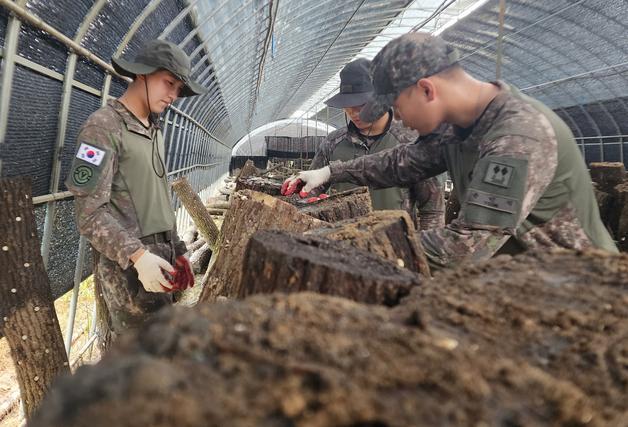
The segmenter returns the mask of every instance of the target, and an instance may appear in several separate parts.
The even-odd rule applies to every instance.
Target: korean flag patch
[[[102,162],[105,156],[106,152],[103,150],[82,142],[80,146],[76,155],[77,158],[94,165],[99,166]]]

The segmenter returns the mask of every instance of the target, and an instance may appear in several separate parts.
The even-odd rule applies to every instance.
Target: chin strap
[[[153,113],[150,106],[149,94],[147,81],[148,79],[148,75],[144,76],[146,95],[146,99],[147,105],[149,112],[149,123],[154,126],[151,130],[151,145],[152,143],[151,161],[153,170],[157,176],[157,177],[162,178],[166,175],[166,169],[158,148],[157,147],[157,132],[158,132],[156,124],[160,120],[153,117]],[[155,150],[157,153],[157,158],[161,167],[161,173],[158,172],[155,166]],[[154,114],[158,117],[160,115]]]

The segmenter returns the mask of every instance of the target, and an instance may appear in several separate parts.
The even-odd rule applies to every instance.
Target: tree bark
[[[377,211],[365,216],[341,222],[330,227],[313,230],[305,234],[309,235],[334,240],[342,241],[352,246],[372,253],[426,277],[430,277],[430,269],[423,248],[417,235],[412,220],[407,212],[399,210],[395,211]]]
[[[31,196],[31,178],[0,179],[0,262],[4,270],[0,276],[0,311],[2,331],[10,346],[19,384],[26,417],[29,418],[40,403],[51,384],[58,375],[70,372],[67,356],[54,306],[48,278],[40,252]]]
[[[617,216],[615,237],[619,250],[623,252],[628,252],[628,183],[617,185],[614,190],[616,194],[615,203],[615,211]]]
[[[198,274],[205,270],[211,258],[212,252],[208,244],[204,243],[200,248],[193,252],[190,258],[190,263],[195,274]]]
[[[282,182],[277,180],[272,179],[259,176],[249,176],[249,177],[238,179],[236,186],[236,191],[239,191],[245,189],[256,191],[275,196],[280,196],[281,192]]]
[[[359,302],[392,306],[397,305],[401,298],[409,294],[410,289],[420,283],[420,276],[378,256],[339,242],[308,236],[301,236],[280,231],[259,231],[252,236],[246,253],[241,285],[237,295],[241,297],[259,293],[311,291],[348,298]]]
[[[592,181],[596,183],[597,187],[600,191],[612,194],[615,187],[624,181],[626,173],[624,164],[620,162],[594,162],[590,164],[590,172]]]
[[[455,191],[452,190],[450,193],[446,203],[445,222],[446,224],[450,224],[453,220],[457,219],[460,209],[460,204]]]
[[[219,230],[198,196],[192,188],[185,177],[181,177],[173,182],[172,187],[177,194],[186,209],[192,218],[200,233],[214,251],[219,235]]]
[[[362,216],[367,215],[372,212],[372,203],[367,187],[361,187],[356,189],[338,193],[330,196],[331,197],[309,204],[305,204],[304,199],[296,202],[300,212],[321,220],[328,222],[335,222]]]
[[[231,207],[231,203],[227,201],[213,201],[215,202],[207,203],[205,208],[210,209],[216,209],[227,210]]]
[[[191,255],[193,253],[207,243],[202,238],[195,241],[189,245],[187,247],[187,253]]]
[[[232,207],[227,213],[225,217],[220,238],[202,282],[203,290],[199,301],[213,301],[219,296],[235,296],[240,282],[244,253],[250,237],[254,233],[259,230],[274,229],[279,229],[287,231],[300,232],[325,225],[326,223],[301,213],[293,206],[269,195],[248,190],[244,190],[233,195]]]

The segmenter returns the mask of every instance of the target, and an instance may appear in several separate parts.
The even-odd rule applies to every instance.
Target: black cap
[[[353,61],[347,64],[340,72],[340,92],[325,102],[326,105],[336,108],[341,108],[354,107],[363,105],[370,99],[373,94],[373,87],[369,73],[371,62],[367,59],[362,58]]]
[[[183,97],[198,95],[207,92],[203,87],[191,79],[191,62],[187,55],[181,48],[174,44],[164,40],[155,39],[148,42],[141,48],[133,62],[125,60],[121,58],[112,58],[112,64],[115,70],[120,74],[129,77],[134,78],[138,75],[143,75],[150,74],[160,69],[164,69],[169,71],[175,75],[184,85],[181,90],[180,96]]]

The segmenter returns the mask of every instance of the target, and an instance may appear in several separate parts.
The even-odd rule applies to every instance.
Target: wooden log
[[[334,194],[325,199],[312,203],[306,204],[304,199],[298,200],[293,198],[294,203],[298,206],[300,212],[321,220],[328,222],[335,222],[362,216],[367,215],[372,212],[372,204],[369,192],[365,186],[355,189]]]
[[[448,224],[452,222],[453,220],[457,219],[460,209],[460,204],[455,191],[451,191],[448,198],[446,202],[445,223]]]
[[[192,188],[185,177],[181,177],[172,183],[172,188],[177,194],[186,209],[192,218],[200,234],[206,241],[213,250],[218,240],[219,230],[195,191]]]
[[[189,245],[187,245],[187,253],[190,254],[191,254],[197,250],[205,244],[206,244],[206,241],[202,238],[197,240],[196,241]]]
[[[615,234],[615,240],[617,241],[617,245],[620,251],[624,252],[628,252],[628,183],[618,185],[614,189],[615,195],[615,211],[617,215],[617,226]]]
[[[236,191],[247,189],[264,193],[275,196],[280,196],[281,194],[282,181],[277,180],[259,176],[252,176],[242,179],[238,179],[236,187]]]
[[[211,215],[224,216],[227,210],[225,209],[220,209],[210,208],[212,209],[207,209],[208,213]]]
[[[393,306],[398,304],[401,298],[408,295],[411,288],[420,284],[420,277],[412,272],[369,252],[337,242],[310,236],[302,236],[275,230],[259,231],[251,237],[245,257],[242,279],[237,295],[241,297],[259,293],[311,291],[324,294],[339,296],[365,303]]]
[[[251,176],[257,176],[261,173],[260,172],[255,166],[253,161],[248,159],[243,167],[236,176],[235,182],[236,180],[236,184],[239,179],[244,179]]]
[[[305,233],[312,236],[342,241],[352,246],[372,253],[426,277],[430,277],[430,269],[421,243],[417,236],[412,220],[407,212],[400,210],[375,211],[369,215],[336,223],[330,227],[313,230]]]
[[[57,376],[70,372],[62,336],[54,306],[48,278],[40,251],[31,195],[31,178],[0,179],[0,261],[2,272],[0,279],[0,327],[9,344],[17,376],[26,417],[29,418],[39,404]]]
[[[227,210],[231,207],[231,203],[227,201],[211,201],[213,202],[209,202],[205,205],[207,209],[223,209]]]
[[[626,176],[626,173],[624,164],[620,162],[594,162],[589,164],[591,179],[597,184],[597,188],[601,191],[612,194],[615,187],[623,182]]]
[[[206,242],[198,249],[194,251],[190,257],[190,263],[195,274],[199,274],[204,271],[207,267],[209,263],[211,258],[212,252],[208,244]]]
[[[182,236],[182,240],[186,245],[187,246],[191,245],[197,238],[198,236],[198,230],[197,228],[193,223],[184,233]]]
[[[293,206],[269,195],[248,190],[244,190],[234,194],[232,207],[225,217],[220,238],[211,260],[210,265],[203,279],[203,290],[199,301],[215,301],[219,295],[234,296],[240,282],[244,253],[250,237],[255,231],[269,229],[279,229],[287,231],[301,232],[328,224],[301,213]]]

